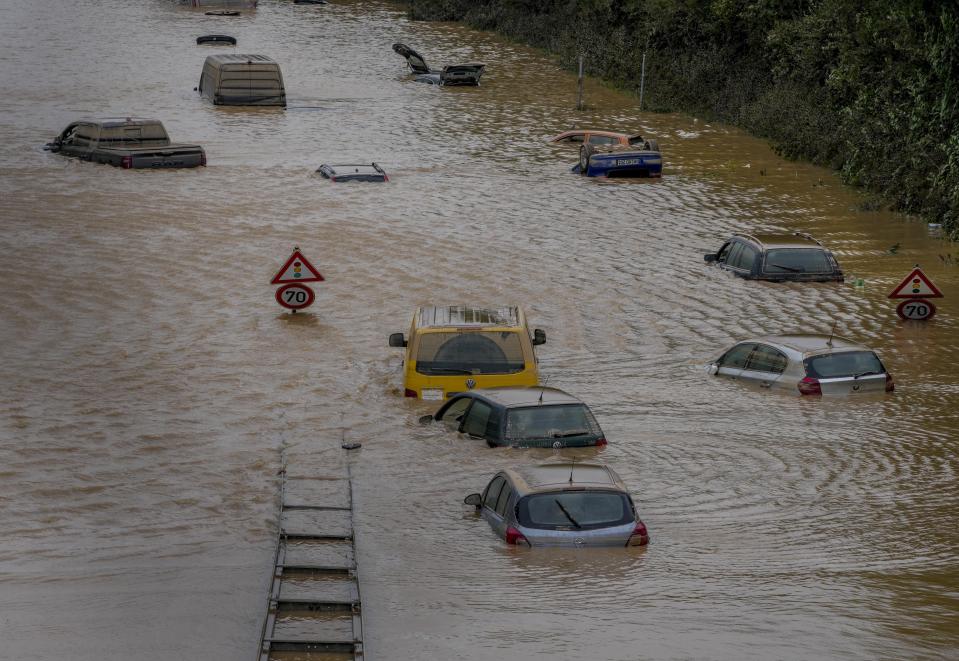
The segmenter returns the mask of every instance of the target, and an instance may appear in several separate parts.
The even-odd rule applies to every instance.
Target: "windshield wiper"
[[[449,374],[460,374],[469,375],[474,374],[472,370],[463,368],[441,367],[430,367],[426,369],[430,372],[437,372]]]
[[[800,273],[805,271],[805,269],[798,267],[791,267],[783,265],[771,263],[767,265],[770,266],[792,272]]]
[[[552,435],[553,438],[562,438],[589,434],[589,431],[585,429],[573,429],[562,432],[557,432]]]
[[[881,374],[882,372],[874,370],[869,370],[871,371],[866,371],[852,375],[854,379],[857,379],[863,376]]]
[[[582,526],[578,523],[566,509],[558,499],[554,499],[554,501],[558,506],[566,517],[577,529],[581,529]]]

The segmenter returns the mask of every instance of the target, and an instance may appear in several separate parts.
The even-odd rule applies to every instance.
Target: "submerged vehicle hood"
[[[424,58],[416,51],[402,43],[395,43],[391,46],[395,52],[405,58],[411,69],[415,73],[419,73],[423,74],[430,73],[430,70],[426,63]]]

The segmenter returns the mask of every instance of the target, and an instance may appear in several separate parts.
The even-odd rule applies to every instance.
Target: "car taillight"
[[[128,169],[132,168],[133,161],[133,157],[131,155],[127,155],[122,157],[121,162],[121,168]]]
[[[530,546],[529,542],[521,532],[512,526],[511,526],[507,528],[505,535],[506,542],[511,545],[517,545]]]
[[[389,178],[387,174],[386,176],[384,173],[384,182],[389,182]]]
[[[645,525],[642,521],[637,521],[633,531],[627,543],[627,546],[641,546],[649,544],[649,538],[648,531]]]
[[[408,388],[404,390],[404,396],[406,397],[417,398],[418,396],[417,392]]]
[[[605,438],[601,438],[596,441],[595,445],[598,446],[605,446],[609,443],[608,442]]]
[[[202,166],[206,166],[207,164],[207,158],[205,152],[201,151],[200,158],[200,165]]]
[[[820,383],[818,379],[811,377],[805,377],[797,384],[799,391],[802,395],[821,395],[822,391]]]
[[[885,381],[885,391],[890,392],[894,391],[895,387],[893,376],[887,371]]]

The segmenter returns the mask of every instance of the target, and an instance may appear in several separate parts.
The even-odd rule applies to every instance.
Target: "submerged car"
[[[482,493],[471,494],[464,499],[465,504],[474,506],[488,522],[496,534],[511,545],[530,546],[614,547],[643,546],[650,542],[646,526],[637,514],[632,498],[620,477],[608,466],[597,464],[561,463],[502,470],[494,476]]]
[[[230,45],[237,45],[237,39],[229,35],[217,34],[210,34],[197,37],[196,42],[199,45],[207,44],[214,45],[221,45],[225,44]]]
[[[796,232],[791,234],[735,235],[725,242],[718,252],[704,254],[705,263],[714,263],[742,278],[779,282],[788,281],[843,282],[844,275],[834,255],[817,240],[805,233]]]
[[[216,105],[258,106],[286,106],[286,96],[284,83],[279,64],[270,58],[262,55],[248,54],[219,54],[208,56],[204,62],[199,83],[196,89],[202,96]]]
[[[468,63],[456,65],[448,65],[439,70],[430,69],[421,55],[410,47],[400,43],[393,43],[392,48],[396,53],[405,58],[415,81],[431,84],[449,86],[478,86],[485,67],[484,63]]]
[[[386,182],[390,180],[384,170],[374,162],[370,164],[341,164],[337,165],[323,164],[316,171],[326,178],[334,182],[358,181],[369,182]]]
[[[662,157],[658,144],[655,140],[645,140],[641,145],[616,143],[603,145],[583,144],[580,148],[579,162],[573,167],[572,171],[590,177],[625,178],[657,178],[662,176]]]
[[[505,386],[534,386],[538,384],[537,360],[532,346],[545,344],[545,332],[537,328],[531,335],[523,311],[517,307],[486,308],[463,306],[428,306],[419,308],[413,317],[408,339],[401,333],[392,333],[389,338],[390,347],[406,347],[404,363],[404,395],[428,400],[440,400],[471,389]]]
[[[170,168],[188,168],[206,165],[206,155],[202,147],[198,145],[172,143],[160,120],[127,117],[123,118],[90,119],[73,122],[45,147],[51,152],[126,169],[137,168],[165,169]]]
[[[571,129],[550,138],[548,142],[579,145],[586,144],[597,145],[642,145],[646,142],[641,135],[594,129]]]
[[[427,416],[423,421],[434,420],[442,422],[449,428],[473,438],[483,438],[490,447],[504,446],[517,447],[567,447],[606,446],[607,439],[588,406],[577,398],[559,389],[544,387],[504,387],[500,388],[474,390],[452,396],[433,416]]]
[[[758,338],[739,342],[706,367],[709,374],[755,383],[764,388],[781,388],[804,395],[824,395],[893,391],[895,387],[893,376],[887,371],[877,354],[870,348],[839,337],[826,334],[794,334]]]

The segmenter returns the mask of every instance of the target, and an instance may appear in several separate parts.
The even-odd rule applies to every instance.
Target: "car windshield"
[[[545,529],[570,528],[576,530],[593,529],[627,524],[634,522],[634,515],[628,499],[624,493],[608,491],[561,491],[536,494],[523,498],[517,505],[518,521],[523,527]]]
[[[523,370],[525,366],[522,344],[519,331],[491,332],[487,331],[424,332],[420,337],[416,357],[416,371],[423,374],[436,375],[475,374],[498,374],[517,373]]]
[[[862,376],[873,374],[883,374],[885,370],[881,362],[873,351],[848,351],[826,354],[812,357],[805,361],[806,371],[809,376],[816,378],[832,378]]]
[[[767,252],[765,262],[765,271],[777,273],[820,273],[829,272],[833,270],[824,250],[816,248],[798,248],[796,249],[772,249]]]
[[[597,422],[585,404],[570,404],[568,405],[540,405],[521,408],[508,409],[504,436],[506,440],[520,440],[562,438],[589,435],[600,435],[601,431]]]

